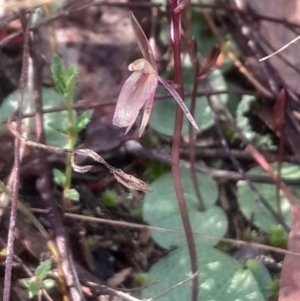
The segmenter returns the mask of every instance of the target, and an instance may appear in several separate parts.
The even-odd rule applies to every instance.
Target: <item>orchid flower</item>
[[[113,119],[113,124],[119,127],[127,127],[125,134],[130,130],[136,119],[140,110],[144,105],[144,112],[139,132],[139,137],[141,136],[149,120],[153,104],[156,89],[159,82],[166,88],[175,99],[193,126],[198,130],[199,129],[195,121],[184,102],[176,90],[172,85],[158,75],[157,67],[151,47],[142,29],[131,11],[130,13],[130,17],[132,25],[137,41],[139,47],[144,57],[135,61],[129,65],[128,69],[134,73],[126,80],[119,95]]]

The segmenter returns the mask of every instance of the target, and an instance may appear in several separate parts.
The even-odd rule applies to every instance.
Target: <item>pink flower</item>
[[[197,130],[199,129],[194,119],[180,96],[172,85],[158,75],[157,67],[152,50],[145,35],[132,12],[130,12],[130,16],[133,28],[137,39],[138,45],[144,57],[135,61],[129,65],[128,69],[134,73],[126,80],[119,95],[113,119],[113,124],[119,127],[127,127],[125,134],[130,130],[136,119],[140,110],[144,105],[144,112],[139,133],[139,137],[141,136],[148,122],[152,108],[156,89],[159,82],[166,88],[175,99],[184,112],[188,119]]]

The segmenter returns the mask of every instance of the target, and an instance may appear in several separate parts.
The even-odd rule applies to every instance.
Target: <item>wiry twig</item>
[[[122,145],[123,150],[137,156],[142,156],[149,159],[153,159],[171,166],[171,158],[169,154],[164,152],[154,150],[145,148],[137,141],[133,140],[129,140]],[[198,164],[196,166],[196,171],[207,175],[213,178],[220,178],[232,181],[236,181],[243,180],[242,175],[238,172],[231,171],[227,170],[222,170],[214,168],[202,166]],[[253,175],[249,174],[248,177],[250,181],[260,183],[269,183],[274,184],[273,179],[269,176],[257,175]],[[300,180],[299,178],[295,179],[286,179],[282,178],[281,180],[285,183],[289,185],[298,185]],[[184,160],[180,160],[179,163],[181,168],[190,169],[190,163]],[[225,157],[224,149],[223,151],[223,157]],[[226,159],[230,155],[226,154]],[[234,151],[231,155],[235,156]]]
[[[11,278],[13,255],[14,241],[16,221],[19,190],[20,157],[20,153],[21,141],[16,138],[14,148],[14,164],[13,168],[14,172],[14,181],[12,187],[12,191],[11,212],[9,228],[8,237],[7,248],[8,252],[6,261],[3,297],[3,301],[10,301]],[[23,62],[21,75],[20,80],[18,98],[18,107],[17,130],[21,132],[22,120],[23,94],[26,86],[27,78],[28,60],[29,56],[30,28],[30,17],[29,17],[26,24],[23,25],[24,34],[25,38],[23,54]],[[25,11],[20,11],[20,17],[23,19],[26,15]]]
[[[209,91],[202,91],[197,93],[196,96],[199,97],[209,95],[229,94],[236,95],[253,95],[257,97],[263,97],[264,95],[260,93],[255,91],[243,90],[242,89],[236,90],[230,90],[225,89],[227,90]],[[100,103],[98,102],[88,102],[88,103],[83,100],[77,102],[77,103],[73,104],[73,108],[76,109],[90,109],[105,106],[115,106],[116,102],[116,99],[112,99]],[[59,106],[47,109],[43,109],[42,112],[44,114],[63,111],[67,109],[68,108],[64,105],[60,105],[62,106]],[[170,94],[157,94],[154,98],[158,100],[163,99],[170,98]],[[27,118],[35,116],[35,112],[32,112],[28,113],[24,113],[23,118]],[[184,96],[187,97],[191,97],[193,93],[185,93]]]
[[[198,276],[199,273],[197,272],[179,282],[175,285],[163,292],[155,296],[145,300],[146,301],[151,301],[157,299],[158,299],[164,296],[170,292],[181,286],[187,282],[190,281],[197,276]]]
[[[177,230],[165,228],[146,225],[123,221],[111,220],[103,218],[88,216],[81,215],[72,213],[64,213],[64,216],[70,218],[83,221],[109,225],[116,227],[122,227],[143,230],[147,229],[153,231],[169,233],[173,233],[182,235],[186,235],[184,231]],[[284,249],[279,248],[261,244],[235,239],[225,238],[208,235],[193,232],[194,237],[209,239],[216,242],[220,241],[221,242],[229,243],[233,245],[255,247],[255,248],[273,252],[286,255],[291,254],[300,257],[300,252],[295,252]],[[32,208],[31,211],[38,213],[47,214],[47,211],[43,209]]]
[[[300,39],[300,35],[298,36],[290,41],[290,42],[287,43],[277,50],[270,54],[266,56],[259,59],[259,62],[262,62],[269,59],[270,58],[280,53],[289,47]]]

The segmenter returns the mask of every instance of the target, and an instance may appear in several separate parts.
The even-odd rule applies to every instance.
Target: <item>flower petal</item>
[[[135,71],[125,82],[120,92],[114,114],[113,119],[113,124],[120,127],[126,127],[134,122],[140,110],[144,104],[147,98],[139,95],[142,95],[144,83],[147,77],[140,71]]]
[[[145,106],[142,120],[139,132],[139,137],[141,137],[149,120],[152,109],[153,104],[154,100],[155,92],[155,88],[150,95],[147,101]]]
[[[172,85],[165,80],[159,76],[158,75],[158,79],[162,85],[166,88],[175,99],[178,104],[181,108],[188,119],[195,128],[199,131],[199,129],[194,119],[186,105],[178,93]]]
[[[113,124],[122,127],[131,127],[137,117],[140,110],[145,103],[154,92],[158,84],[158,77],[157,73],[149,74],[150,75],[145,74],[140,71],[135,71],[126,81],[123,86],[120,93],[116,107],[115,112],[113,119]]]
[[[150,63],[155,70],[157,70],[157,66],[153,53],[153,51],[150,45],[146,36],[138,22],[131,10],[129,14],[131,22],[137,41],[138,46],[140,49],[142,53],[144,58]]]

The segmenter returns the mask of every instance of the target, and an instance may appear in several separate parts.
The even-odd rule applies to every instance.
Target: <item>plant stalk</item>
[[[197,301],[198,299],[199,288],[198,281],[199,280],[198,271],[197,255],[195,243],[190,222],[182,185],[180,176],[179,157],[179,153],[183,120],[183,113],[178,104],[176,104],[175,126],[172,144],[171,157],[172,173],[175,191],[180,211],[189,250],[192,274],[196,274],[196,275],[192,282],[192,301]],[[173,45],[174,59],[174,79],[178,86],[177,91],[182,98],[184,97],[182,74],[180,38],[180,28],[181,24],[180,15],[174,11],[181,0],[172,0],[172,12],[171,37]]]
[[[66,98],[66,102],[68,115],[68,127],[67,131],[68,149],[73,150],[75,146],[76,141],[76,137],[74,121],[73,108],[73,98],[74,97],[70,96]],[[72,154],[68,152],[67,156],[65,173],[66,179],[64,187],[63,198],[63,205],[64,209],[67,209],[71,207],[71,200],[66,197],[66,193],[71,187],[72,172],[71,159]]]

